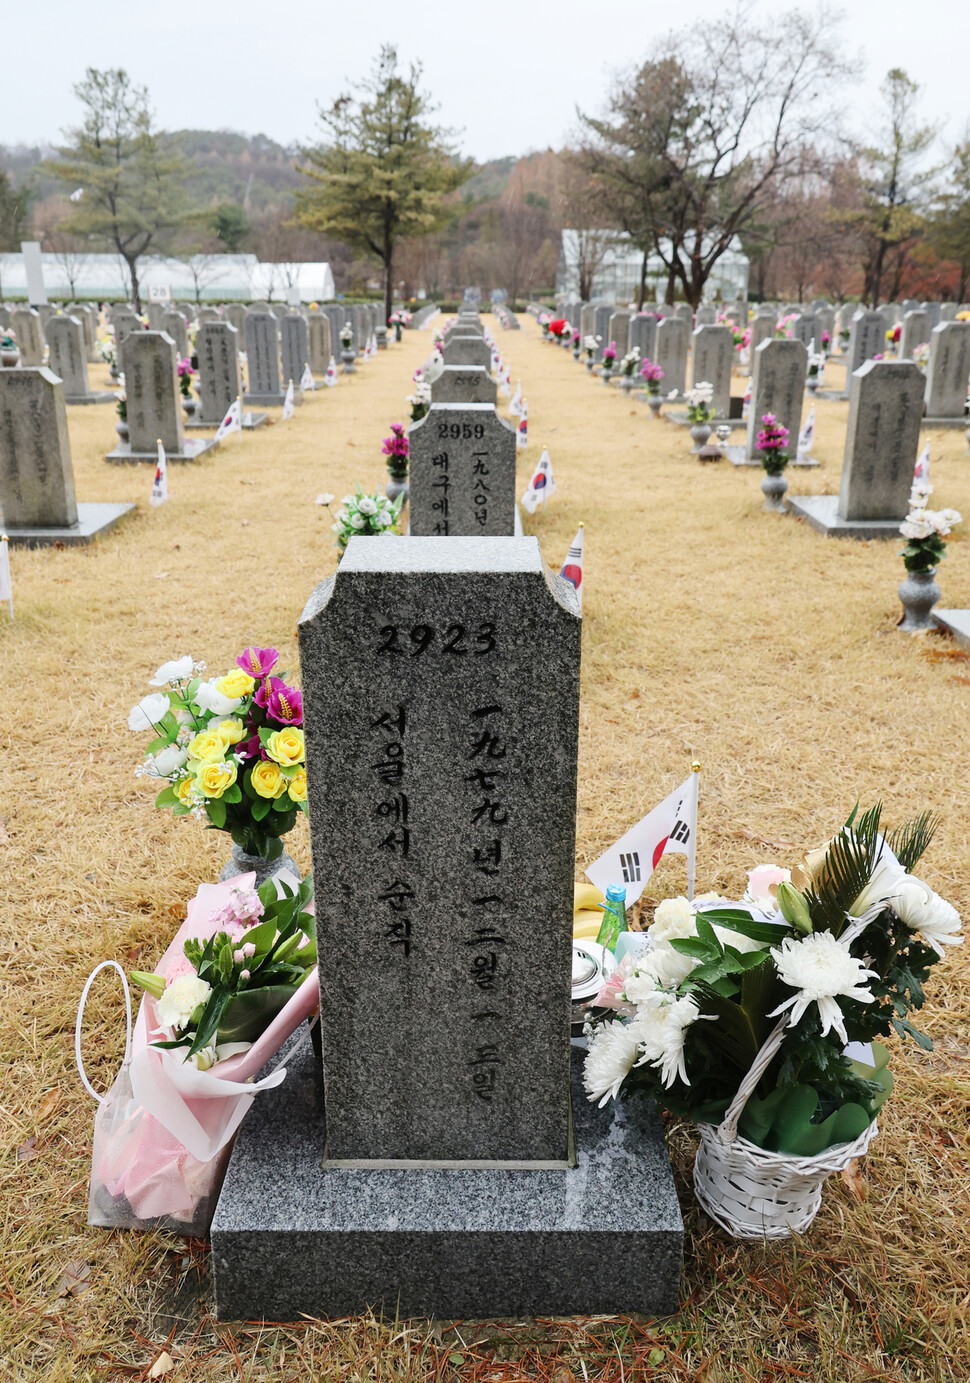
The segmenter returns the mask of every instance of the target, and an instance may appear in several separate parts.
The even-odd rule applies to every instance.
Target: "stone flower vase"
[[[123,441],[129,441],[129,425],[126,419],[119,419],[116,425],[116,431],[119,437]]]
[[[402,494],[407,495],[408,489],[408,482],[406,474],[403,476],[398,476],[389,471],[389,478],[384,487],[384,491],[387,498],[393,502]]]
[[[653,417],[655,418],[659,417],[663,403],[663,398],[659,392],[649,392],[647,401]]]
[[[356,352],[351,348],[341,349],[341,358],[344,373],[356,373]]]
[[[588,356],[586,360],[586,368],[588,372],[592,373],[594,365],[594,361],[592,357]]]
[[[580,348],[577,343],[574,347],[572,352],[574,360],[579,360],[580,356]]]
[[[15,368],[19,361],[19,351],[15,348],[5,348],[0,351],[0,367],[7,368]]]
[[[898,588],[898,593],[904,609],[904,615],[898,627],[902,632],[915,632],[933,628],[934,624],[931,614],[932,608],[940,599],[941,591],[935,580],[936,568],[921,572],[907,572],[905,578]]]
[[[765,472],[761,482],[761,489],[766,498],[763,507],[763,512],[782,514],[787,512],[783,498],[788,488],[788,482],[783,472],[777,473]]]
[[[230,857],[220,873],[219,882],[225,882],[241,874],[255,872],[256,876],[254,887],[258,888],[266,879],[273,877],[285,869],[290,871],[298,878],[302,878],[301,871],[293,858],[284,850],[279,856],[272,860],[265,857],[247,854],[238,844],[233,843]]]
[[[604,384],[609,387],[614,374],[613,368],[604,364],[601,371],[601,378]]]
[[[690,426],[690,434],[695,443],[694,447],[691,454],[697,454],[707,442],[711,434],[712,429],[710,425],[706,423],[695,423]]]
[[[806,382],[806,387],[809,392],[814,395],[819,386],[819,380],[817,374],[813,375],[808,375]]]
[[[182,408],[187,418],[191,419],[195,417],[198,405],[197,399],[191,395],[183,395],[182,400]]]

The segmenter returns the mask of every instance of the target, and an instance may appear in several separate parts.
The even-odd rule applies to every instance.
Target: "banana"
[[[573,935],[575,939],[595,939],[601,927],[603,918],[602,912],[585,909],[580,909],[574,915]]]
[[[605,895],[594,885],[586,882],[574,883],[574,911],[585,909],[593,909],[605,901]]]

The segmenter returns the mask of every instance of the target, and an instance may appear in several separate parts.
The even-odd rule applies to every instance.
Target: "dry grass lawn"
[[[411,372],[431,343],[417,331],[338,387],[309,399],[290,422],[230,440],[210,460],[170,470],[170,503],[149,510],[150,471],[106,465],[115,417],[109,406],[68,410],[79,499],[137,499],[138,514],[88,550],[13,551],[16,622],[0,611],[3,914],[0,1019],[3,1247],[0,1280],[0,1376],[4,1381],[144,1378],[167,1349],[175,1380],[528,1380],[965,1380],[970,1374],[970,1060],[967,946],[937,969],[922,1024],[936,1042],[932,1055],[907,1044],[893,1052],[897,1088],[858,1180],[830,1182],[819,1218],[804,1241],[766,1248],[730,1242],[692,1203],[690,1130],[672,1125],[669,1138],[688,1229],[682,1311],[668,1322],[573,1321],[484,1341],[471,1329],[443,1340],[421,1322],[395,1328],[366,1320],[273,1327],[217,1325],[209,1314],[206,1247],[159,1235],[113,1235],[85,1227],[93,1107],[74,1074],[73,1012],[84,977],[103,956],[151,969],[199,882],[215,877],[227,853],[226,837],[152,810],[150,788],[132,775],[142,747],[125,720],[158,663],[187,651],[221,672],[247,643],[275,644],[296,671],[296,622],[308,593],[336,564],[329,518],[314,496],[383,481],[380,439],[404,415]],[[550,448],[559,494],[527,525],[557,568],[581,519],[587,533],[578,869],[684,778],[693,755],[703,763],[697,887],[741,890],[746,869],[763,860],[787,862],[828,835],[856,801],[882,800],[891,823],[932,806],[945,820],[922,870],[964,914],[970,907],[970,664],[937,635],[914,639],[896,633],[899,544],[827,541],[796,521],[760,513],[759,472],[690,460],[688,435],[592,379],[527,320],[521,333],[496,333],[529,402],[530,449],[521,457],[519,493],[543,443]],[[107,982],[89,1007],[87,1049],[94,1081],[110,1084],[124,1045],[121,995]],[[934,501],[970,513],[970,458],[961,431],[932,436]],[[818,471],[790,473],[793,491],[838,490],[847,404],[818,404]],[[945,605],[970,606],[970,542],[954,542],[941,574]],[[683,858],[674,857],[654,876],[646,905],[683,888]],[[308,866],[307,832],[301,825],[290,848]]]

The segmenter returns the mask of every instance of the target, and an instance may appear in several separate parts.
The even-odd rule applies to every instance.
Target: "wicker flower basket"
[[[735,1238],[780,1239],[808,1229],[820,1209],[823,1185],[828,1176],[847,1167],[854,1159],[863,1155],[878,1132],[875,1120],[854,1141],[835,1145],[814,1156],[804,1157],[768,1151],[737,1135],[738,1122],[746,1103],[781,1044],[788,1019],[786,1014],[765,1042],[719,1126],[699,1125],[700,1145],[695,1161],[693,1180],[698,1201],[709,1216]]]
[[[830,1174],[840,1171],[866,1152],[878,1129],[875,1121],[852,1143],[838,1144],[813,1157],[801,1157],[767,1151],[738,1136],[723,1142],[718,1128],[700,1124],[700,1142],[693,1173],[695,1193],[703,1209],[719,1225],[735,1238],[781,1239],[808,1229],[820,1209],[823,1184]]]

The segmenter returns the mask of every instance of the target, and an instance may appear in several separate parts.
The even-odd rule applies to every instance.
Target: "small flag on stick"
[[[815,423],[815,405],[812,404],[807,419],[798,436],[797,445],[797,457],[806,457],[810,455],[814,437]]]
[[[567,553],[560,575],[571,583],[577,591],[581,610],[583,601],[583,567],[584,525],[580,524],[575,538]]]
[[[919,455],[914,468],[914,484],[924,487],[929,485],[930,465],[930,446],[928,442]]]
[[[324,379],[324,382],[327,387],[335,387],[339,378],[334,356],[331,355]]]
[[[314,391],[316,386],[313,375],[311,371],[308,363],[305,363],[304,370],[300,382],[300,389],[306,391]]]
[[[167,478],[167,460],[164,447],[160,439],[157,442],[157,465],[149,500],[150,506],[155,507],[160,505],[167,501],[168,497]]]
[[[528,446],[528,432],[527,415],[524,404],[517,430],[517,449],[526,449]]]
[[[289,380],[287,389],[284,400],[282,412],[282,420],[287,420],[292,416],[295,410],[295,395],[293,381]]]
[[[233,432],[242,433],[242,417],[241,400],[238,396],[230,405],[228,410],[215,435],[215,441],[220,442]]]
[[[548,449],[544,448],[521,501],[523,507],[529,514],[534,514],[540,502],[544,503],[556,490]]]
[[[605,894],[608,884],[623,884],[626,888],[626,908],[639,900],[651,876],[665,853],[680,853],[688,855],[688,897],[693,899],[699,774],[701,766],[694,764],[689,778],[626,833],[585,871],[588,878]]]
[[[521,381],[519,382],[509,405],[508,411],[511,416],[517,416],[521,415],[522,401]]]
[[[7,533],[2,533],[0,537],[0,602],[5,600],[8,602],[10,618],[13,619],[14,615],[11,574],[9,559],[9,542]]]

